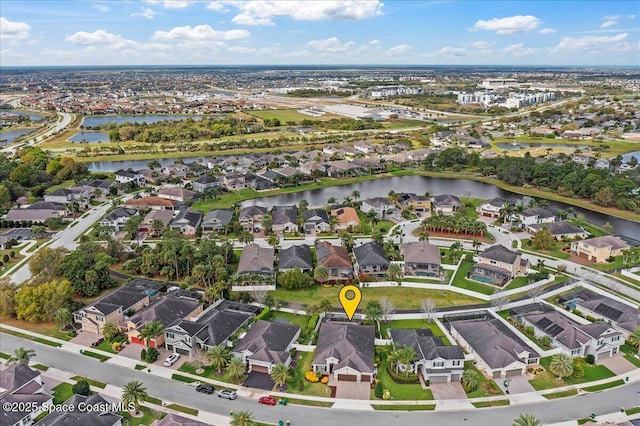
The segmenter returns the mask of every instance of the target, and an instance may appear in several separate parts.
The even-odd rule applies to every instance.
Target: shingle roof
[[[140,326],[152,321],[159,321],[162,325],[167,326],[176,320],[183,318],[196,309],[200,304],[198,301],[184,298],[169,297],[165,297],[139,311],[129,318],[130,321]]]
[[[444,345],[441,338],[434,336],[430,329],[389,329],[390,336],[393,341],[396,348],[399,348],[405,345],[414,349],[419,359],[430,360],[434,360],[438,358],[449,360],[464,360],[464,353],[462,348],[456,345]]]
[[[272,225],[283,225],[289,223],[297,224],[297,209],[294,207],[285,206],[287,207],[282,207],[274,208],[272,212]]]
[[[434,204],[437,206],[447,205],[458,206],[462,206],[462,203],[458,197],[454,195],[448,194],[443,194],[434,197]]]
[[[137,214],[137,210],[129,208],[124,208],[120,207],[113,210],[106,216],[105,216],[104,220],[111,221],[113,221],[119,218],[128,218],[136,214]]]
[[[19,363],[10,366],[6,369],[0,372],[0,389],[2,389],[1,393],[4,391],[13,392],[35,378],[41,375],[40,371],[35,370],[24,364]]]
[[[276,364],[283,363],[289,358],[290,353],[286,350],[300,330],[299,326],[295,325],[270,322],[262,320],[258,320],[234,348],[232,351],[238,353],[248,351],[254,354],[249,357],[249,359],[268,362]]]
[[[304,245],[295,245],[281,251],[279,261],[279,269],[290,269],[294,268],[309,269],[313,268],[311,253],[310,249],[308,245],[302,244]]]
[[[390,262],[387,256],[384,252],[381,246],[376,243],[372,241],[371,242],[365,243],[359,246],[353,247],[354,255],[359,265],[381,265],[388,266]]]
[[[313,210],[309,210],[304,212],[303,215],[306,221],[321,222],[329,223],[329,220],[328,215],[326,211],[321,209],[315,209]]]
[[[190,418],[186,418],[172,413],[168,413],[163,419],[154,421],[150,426],[209,426],[209,424],[196,420]]]
[[[335,246],[327,241],[320,241],[316,240],[316,253],[319,265],[322,265],[328,268],[339,268],[352,267],[351,259],[347,250],[344,246]]]
[[[533,224],[529,226],[532,228],[538,230],[546,228],[554,235],[573,234],[582,233],[586,232],[584,230],[570,223],[566,222],[551,222],[553,223]]]
[[[253,205],[254,206],[249,206],[242,208],[240,215],[240,218],[253,218],[253,216],[257,216],[266,214],[267,209],[265,207]]]
[[[264,248],[255,243],[250,243],[243,248],[239,263],[237,272],[238,274],[247,273],[272,273],[275,257],[274,247],[268,247]]]
[[[540,218],[548,218],[556,216],[557,215],[553,212],[547,209],[543,208],[539,207],[541,208],[529,208],[523,211],[522,216],[525,217],[532,217],[536,216]]]
[[[53,411],[38,423],[39,426],[85,426],[89,425],[96,426],[112,426],[120,423],[123,417],[114,412],[106,411],[95,408],[93,410],[87,409],[82,410],[78,409],[79,404],[83,402],[86,407],[99,407],[106,406],[109,404],[101,395],[96,394],[88,396],[75,395],[65,401],[64,405],[74,405],[76,409],[68,411]]]
[[[187,224],[192,227],[196,228],[201,222],[203,214],[199,211],[195,210],[182,210],[173,220],[170,225],[173,229],[173,227],[178,227],[182,225]]]
[[[620,238],[615,236],[608,235],[606,236],[598,237],[584,240],[579,244],[588,244],[592,246],[600,248],[605,247],[611,247],[611,249],[622,249],[632,247]]]
[[[518,252],[509,249],[502,245],[495,245],[488,248],[478,255],[479,257],[494,260],[501,262],[504,262],[509,264],[513,264],[520,255]]]
[[[312,362],[314,364],[326,364],[327,358],[334,358],[338,359],[338,363],[334,366],[334,371],[345,367],[349,367],[362,373],[373,373],[374,355],[374,350],[375,330],[373,326],[353,324],[349,323],[339,323],[331,322],[329,323],[323,323],[320,328],[316,349],[316,353]]]
[[[402,250],[404,257],[405,263],[416,263],[441,264],[441,256],[439,247],[432,244],[426,241],[419,241],[417,242],[404,243],[402,246]]]
[[[227,225],[231,222],[233,215],[233,211],[224,209],[215,209],[208,212],[203,221],[203,225],[211,223],[218,223],[223,226]]]

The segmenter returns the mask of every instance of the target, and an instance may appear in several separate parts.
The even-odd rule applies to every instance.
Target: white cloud
[[[383,53],[386,55],[400,55],[408,53],[411,49],[411,46],[407,44],[403,44],[392,47],[385,52]]]
[[[369,41],[369,44],[374,45],[380,44],[380,41],[376,39]]]
[[[620,19],[620,15],[606,15],[601,19],[606,20],[616,20]]]
[[[542,24],[542,21],[536,17],[531,15],[517,15],[515,16],[500,18],[495,18],[487,21],[483,20],[478,20],[474,26],[474,29],[494,31],[500,35],[506,35],[531,31],[534,30]]]
[[[215,12],[224,13],[228,12],[228,10],[225,6],[226,2],[224,1],[213,1],[208,4],[207,9],[215,11]]]
[[[179,9],[186,8],[197,2],[194,0],[143,0],[147,3],[152,4],[159,4],[166,8],[171,9]]]
[[[255,53],[257,49],[241,46],[233,46],[226,49],[230,52],[235,52],[244,54]]]
[[[204,24],[193,27],[190,26],[176,27],[168,31],[155,31],[153,38],[159,40],[201,41],[228,40],[247,38],[250,37],[250,32],[243,29],[236,29],[225,31],[218,31],[213,29],[208,25]]]
[[[465,56],[467,52],[466,48],[462,47],[463,48],[456,48],[447,46],[436,51],[432,53],[437,56]]]
[[[547,34],[551,34],[556,32],[556,30],[551,28],[544,28],[538,31],[539,33],[544,35]]]
[[[605,49],[618,50],[628,50],[634,46],[630,43],[624,42],[628,37],[629,33],[624,33],[613,36],[587,36],[575,38],[571,37],[567,37],[563,38],[556,48],[560,49],[587,50],[601,50]]]
[[[472,46],[477,49],[487,49],[493,46],[496,43],[485,41],[476,41],[472,43]]]
[[[273,25],[272,18],[285,17],[297,20],[355,20],[364,19],[383,14],[382,10],[383,4],[378,0],[325,0],[321,1],[311,0],[303,2],[286,0],[252,0],[243,2],[237,1],[218,1],[209,4],[208,8],[217,11],[224,11],[226,6],[233,6],[240,12],[233,20],[239,24],[246,21],[246,25]]]
[[[68,36],[65,40],[74,44],[89,46],[98,46],[107,47],[113,49],[120,49],[138,47],[138,43],[132,40],[125,39],[120,35],[113,34],[103,30],[97,30],[92,33],[81,31],[79,31],[72,35]]]
[[[335,37],[330,38],[321,40],[313,40],[308,42],[307,46],[313,49],[324,52],[345,52],[355,43],[352,41],[341,43],[339,39]]]
[[[632,14],[631,14],[626,17],[630,19],[635,19],[636,15]]]
[[[600,28],[606,28],[615,25],[617,25],[617,21],[613,20],[609,20],[607,21],[606,21],[600,25]]]
[[[110,7],[106,6],[108,5],[100,4],[95,4],[94,3],[93,8],[101,12],[105,13],[110,11]]]
[[[526,48],[523,43],[516,43],[518,44],[513,44],[502,49],[503,52],[510,55],[514,57],[520,57],[529,56],[537,53],[539,49],[533,48]]]
[[[29,37],[29,33],[30,27],[27,23],[10,21],[4,17],[0,17],[0,40],[12,40],[25,39]]]
[[[133,13],[129,16],[134,16],[132,17],[139,16],[148,19],[153,19],[155,16],[156,12],[151,9],[147,8],[143,8],[140,12]]]

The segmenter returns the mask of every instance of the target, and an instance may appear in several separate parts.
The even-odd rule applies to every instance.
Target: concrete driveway
[[[619,353],[611,357],[604,358],[597,360],[596,365],[603,365],[613,372],[617,375],[625,374],[635,369],[636,369],[635,365],[625,359],[622,353]]]
[[[369,400],[371,395],[370,389],[371,391],[370,383],[366,382],[357,383],[359,382],[337,381],[331,379],[328,385],[332,386],[336,386],[336,393],[335,397],[342,399],[348,399]]]
[[[524,393],[535,392],[535,390],[529,382],[527,376],[515,376],[508,378],[508,389],[510,394],[515,394]],[[502,390],[506,391],[504,384],[504,379],[496,379],[495,381]]]
[[[91,347],[91,344],[101,338],[102,336],[94,333],[83,331],[78,331],[77,336],[70,340],[72,341],[70,342],[89,347]]]
[[[467,396],[463,388],[461,383],[457,381],[454,381],[450,383],[433,383],[429,385],[429,389],[431,389],[433,396],[434,400],[444,400],[463,399],[467,399]]]

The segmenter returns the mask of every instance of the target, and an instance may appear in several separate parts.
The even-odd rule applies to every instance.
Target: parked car
[[[105,339],[103,338],[101,338],[95,341],[91,344],[92,347],[96,347],[98,346],[102,343],[103,343]]]
[[[170,366],[174,364],[180,357],[180,354],[176,353],[174,353],[170,355],[165,359],[164,364],[166,366]]]
[[[209,384],[200,384],[196,387],[196,391],[199,392],[209,394],[213,394],[215,390],[214,386]]]
[[[274,398],[270,396],[263,396],[258,399],[258,402],[261,404],[274,406],[277,404],[277,400]]]
[[[230,400],[234,400],[237,398],[237,394],[235,391],[226,389],[218,392],[218,396],[222,398],[225,398]]]

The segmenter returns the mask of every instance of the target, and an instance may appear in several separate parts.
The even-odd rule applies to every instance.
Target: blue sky
[[[640,1],[431,1],[373,0],[351,1],[236,1],[147,0],[141,1],[88,1],[2,0],[0,7],[0,62],[3,66],[22,65],[147,65],[306,64],[427,64],[548,65],[623,65],[640,66]]]

